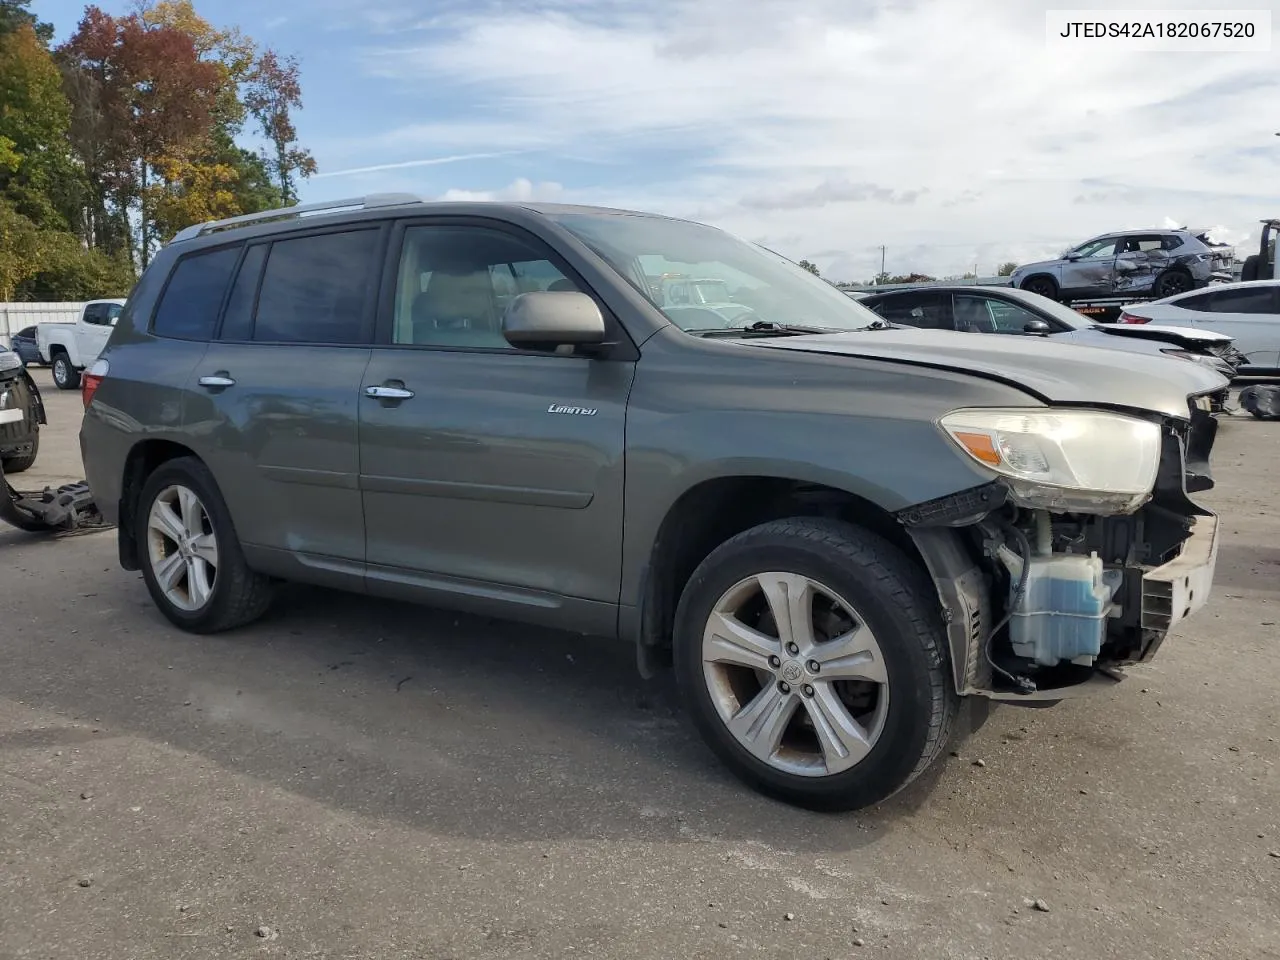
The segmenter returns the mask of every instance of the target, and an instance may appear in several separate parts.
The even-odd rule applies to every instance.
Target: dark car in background
[[[38,454],[40,425],[47,422],[39,389],[25,369],[22,361],[16,352],[0,345],[0,464],[6,474],[17,473],[30,468],[34,463]]]
[[[1021,265],[1010,276],[1011,285],[1065,303],[1108,297],[1162,298],[1205,286],[1212,279],[1231,279],[1232,248],[1212,242],[1205,231],[1169,230],[1120,230],[1098,236],[1064,252],[1058,259]]]
[[[37,341],[35,326],[29,326],[20,330],[11,337],[11,350],[18,355],[24,365],[31,364],[39,364],[43,362],[41,358]]]
[[[1171,326],[1104,325],[1092,322],[1074,310],[1042,296],[1020,289],[955,285],[892,291],[864,296],[859,302],[892,323],[908,326],[965,332],[1043,337],[1058,342],[1122,350],[1151,355],[1164,355],[1198,363],[1231,379],[1244,358],[1233,346],[1232,337],[1211,331]],[[1215,408],[1221,409],[1227,394],[1226,388],[1214,397]]]

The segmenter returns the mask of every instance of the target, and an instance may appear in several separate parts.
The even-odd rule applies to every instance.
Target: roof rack
[[[178,232],[170,242],[177,243],[188,241],[213,232],[255,222],[302,217],[308,215],[347,209],[365,209],[425,202],[421,196],[407,193],[383,193],[357,197],[277,208],[189,226]]]

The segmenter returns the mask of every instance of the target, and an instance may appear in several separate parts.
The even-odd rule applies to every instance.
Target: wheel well
[[[121,566],[127,570],[138,570],[137,542],[134,533],[134,521],[137,502],[147,478],[162,464],[178,457],[195,456],[194,452],[185,446],[171,441],[153,439],[140,442],[131,449],[125,463],[122,480],[118,522],[118,536]]]
[[[683,589],[696,568],[715,548],[737,534],[765,522],[794,516],[827,517],[854,523],[886,539],[924,569],[924,560],[903,527],[887,512],[870,501],[837,488],[772,477],[728,477],[705,481],[685,492],[667,512],[656,536],[646,574],[638,643],[646,649],[641,656],[652,665],[669,662],[675,611]]]
[[[1020,289],[1026,289],[1028,285],[1037,280],[1047,280],[1056,290],[1058,286],[1057,280],[1050,274],[1041,272],[1033,274],[1023,279],[1019,285]]]
[[[55,357],[61,354],[69,356],[69,352],[65,346],[61,344],[52,344],[49,349],[51,358]]]

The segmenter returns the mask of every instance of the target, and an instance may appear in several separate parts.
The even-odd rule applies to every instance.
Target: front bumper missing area
[[[1209,598],[1215,573],[1219,542],[1219,519],[1212,514],[1196,518],[1178,556],[1161,566],[1149,571],[1143,575],[1141,622],[1143,629],[1157,632],[1161,636],[1148,645],[1141,659],[1145,663],[1152,658],[1168,631],[1204,606]]]
[[[984,646],[995,612],[985,575],[962,547],[956,531],[944,528],[913,528],[909,531],[937,585],[950,649],[956,691],[963,696],[973,695],[1014,703],[1052,702],[1092,696],[1112,689],[1126,677],[1119,665],[1100,660],[1093,674],[1058,685],[1044,685],[1032,692],[997,689]],[[1151,660],[1170,629],[1205,606],[1211,593],[1219,542],[1219,518],[1208,514],[1196,517],[1177,557],[1142,573],[1140,622],[1134,626],[1145,634],[1139,663]]]

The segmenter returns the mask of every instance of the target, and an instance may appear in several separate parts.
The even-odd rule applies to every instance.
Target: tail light
[[[1123,311],[1116,322],[1122,324],[1145,324],[1150,322],[1150,318],[1139,316]]]
[[[98,387],[109,372],[109,362],[105,359],[99,359],[82,374],[81,383],[82,402],[84,408],[88,408]]]

